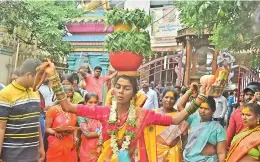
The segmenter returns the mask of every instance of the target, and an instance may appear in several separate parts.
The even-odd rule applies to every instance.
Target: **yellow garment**
[[[174,147],[170,148],[169,146],[158,143],[157,144],[157,158],[159,159],[163,159],[162,162],[181,162],[182,160],[182,142],[180,139],[179,141]],[[167,126],[156,126],[156,136],[157,136],[167,128]],[[173,116],[176,112],[173,112],[171,113],[166,114],[169,115]]]
[[[113,154],[112,150],[110,146],[110,139],[106,141],[105,141],[103,145],[103,149],[101,154],[98,159],[98,162],[118,162],[118,160],[117,155],[113,155],[113,157],[112,154]],[[126,125],[125,123],[121,129],[120,128],[117,135],[117,139],[121,140],[124,136],[126,129]],[[112,158],[111,157],[112,155]]]
[[[182,144],[181,140],[173,147],[171,148],[168,146],[157,143],[156,142],[156,136],[160,134],[167,126],[150,126],[145,128],[144,133],[145,142],[147,150],[147,154],[148,156],[149,162],[157,162],[157,158],[163,157],[162,158],[164,159],[163,162],[181,162],[182,160]],[[172,112],[167,114],[172,116],[177,112]]]
[[[107,93],[105,101],[105,106],[111,106],[112,104],[112,96],[113,88],[111,88]]]
[[[146,150],[149,161],[150,162],[157,162],[156,145],[156,133],[155,135],[156,131],[155,126],[152,125],[147,127],[144,130],[144,135]],[[140,154],[138,151],[139,155],[140,157]]]

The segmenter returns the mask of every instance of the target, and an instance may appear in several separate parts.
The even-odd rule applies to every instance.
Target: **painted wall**
[[[2,53],[2,50],[0,50],[0,83],[5,84],[3,85],[7,85],[9,82],[9,72],[8,70],[7,65],[12,63],[12,56],[5,54]]]
[[[69,67],[69,69],[77,70],[79,66],[85,63],[89,63],[91,65],[92,69],[97,66],[101,66],[103,70],[102,71],[102,75],[106,75],[108,69],[109,63],[109,58],[107,53],[105,52],[74,52],[70,54],[68,59],[67,60]]]

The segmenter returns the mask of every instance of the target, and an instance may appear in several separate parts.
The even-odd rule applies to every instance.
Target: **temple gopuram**
[[[109,61],[108,54],[103,48],[105,36],[109,33],[113,32],[113,28],[111,27],[106,28],[104,24],[104,10],[96,10],[95,12],[91,12],[85,13],[82,17],[73,19],[66,22],[66,26],[68,30],[68,32],[72,34],[63,38],[64,41],[69,41],[73,47],[73,52],[72,50],[67,60],[69,70],[70,69],[76,70],[80,65],[89,63],[92,68],[98,65],[102,67],[103,71],[102,72],[103,76],[107,72],[109,65]]]

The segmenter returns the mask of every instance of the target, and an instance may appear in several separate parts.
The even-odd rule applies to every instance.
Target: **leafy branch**
[[[62,41],[62,37],[66,34],[65,21],[69,19],[81,16],[83,14],[83,10],[77,9],[75,1],[34,1],[16,1],[6,1],[0,2],[0,24],[7,26],[9,30],[9,33],[13,38],[18,39],[23,43],[34,46],[51,54],[51,55],[62,56],[69,54],[71,47],[69,43]]]
[[[133,10],[126,10],[119,8],[115,8],[115,9],[108,11],[105,15],[107,18],[105,22],[106,26],[114,26],[120,23],[124,23],[123,24],[132,26],[135,30],[135,28],[144,29],[151,23],[151,18],[150,16],[146,14],[144,10],[137,9]]]

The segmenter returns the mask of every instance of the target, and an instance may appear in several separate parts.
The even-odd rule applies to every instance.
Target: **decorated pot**
[[[137,71],[137,70],[140,66],[142,63],[143,58],[142,54],[138,54],[128,51],[121,51],[119,52],[111,53],[109,54],[110,62],[114,69],[120,72],[121,71]]]

